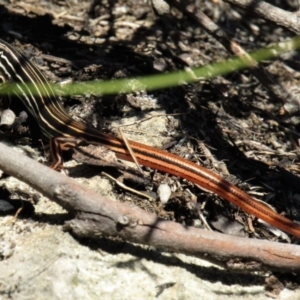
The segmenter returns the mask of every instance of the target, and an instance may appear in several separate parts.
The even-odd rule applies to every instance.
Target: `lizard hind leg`
[[[79,138],[71,137],[57,137],[55,138],[51,138],[50,141],[50,152],[51,160],[52,162],[50,167],[55,170],[59,170],[63,169],[63,160],[62,153],[63,151],[67,151],[72,148],[74,148],[78,146],[84,142],[84,140]]]

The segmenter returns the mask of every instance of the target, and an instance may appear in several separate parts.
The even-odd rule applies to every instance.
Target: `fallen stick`
[[[166,221],[137,207],[133,207],[125,203],[118,203],[89,190],[74,180],[55,171],[17,152],[4,144],[0,142],[0,169],[33,187],[51,200],[57,203],[74,215],[74,219],[65,223],[65,228],[71,231],[78,236],[96,239],[103,235],[118,237],[130,242],[150,245],[165,250],[187,254],[207,260],[227,268],[244,271],[269,270],[277,270],[283,272],[300,271],[300,246],[253,239],[231,236],[186,226],[170,221]]]

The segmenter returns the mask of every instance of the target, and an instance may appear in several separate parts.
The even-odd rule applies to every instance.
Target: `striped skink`
[[[14,48],[0,39],[0,78],[6,82],[11,82],[15,83],[15,92],[38,123],[43,134],[50,139],[50,147],[54,168],[59,168],[62,164],[61,152],[85,143],[104,145],[116,153],[118,158],[128,160],[132,160],[131,156],[124,143],[121,139],[100,132],[72,119],[66,112],[58,100],[50,85],[40,71],[24,56]],[[239,207],[248,213],[253,215],[282,230],[295,236],[300,237],[300,226],[288,219],[278,214],[261,202],[256,200],[238,188],[206,168],[197,165],[189,161],[171,153],[139,143],[132,141],[128,141],[131,147],[139,163],[139,164],[159,170],[188,180],[216,194]]]

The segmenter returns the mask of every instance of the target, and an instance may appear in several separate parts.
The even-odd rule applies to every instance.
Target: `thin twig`
[[[127,138],[123,133],[122,129],[120,128],[118,128],[118,130],[124,143],[125,143],[125,145],[130,155],[137,167],[142,176],[144,176],[143,170],[141,168],[133,151],[129,143]]]
[[[131,192],[132,193],[136,194],[142,197],[149,199],[149,200],[154,202],[155,200],[154,198],[144,193],[138,191],[127,186],[121,182],[116,179],[105,172],[101,172],[101,176],[102,175],[108,178],[114,182],[123,189]]]

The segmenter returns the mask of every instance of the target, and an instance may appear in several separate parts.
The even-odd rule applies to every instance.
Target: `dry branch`
[[[67,223],[65,227],[82,237],[99,238],[100,235],[116,236],[131,242],[150,245],[166,250],[188,254],[208,260],[228,268],[253,271],[258,270],[279,270],[283,272],[300,271],[300,246],[230,236],[214,232],[183,226],[173,222],[160,219],[154,215],[139,208],[112,201],[89,190],[75,181],[13,150],[0,142],[0,169],[9,174],[27,183],[49,198],[62,206],[70,212],[74,214],[75,218]]]
[[[289,12],[284,10],[264,1],[258,0],[260,1],[254,0],[223,0],[223,1],[244,9],[246,9],[248,13],[252,12],[266,20],[274,23],[298,34],[300,33],[300,19],[299,12]]]

